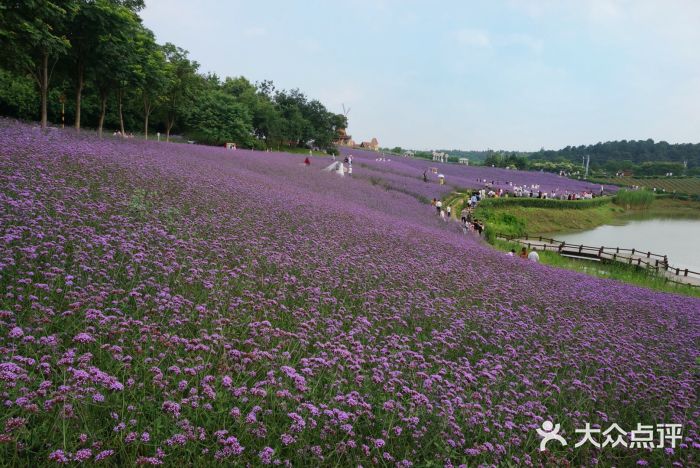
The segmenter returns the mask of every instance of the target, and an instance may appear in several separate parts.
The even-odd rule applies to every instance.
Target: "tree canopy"
[[[348,126],[345,115],[331,113],[317,100],[308,98],[300,89],[277,90],[271,80],[253,84],[244,77],[220,77],[200,73],[198,63],[190,58],[187,50],[170,43],[158,44],[152,32],[144,26],[137,12],[144,7],[144,0],[26,0],[22,2],[3,2],[0,7],[0,113],[12,117],[41,120],[42,126],[61,121],[61,108],[65,104],[65,118],[79,130],[83,125],[101,130],[106,127],[125,132],[139,131],[147,137],[155,131],[163,132],[167,139],[175,132],[205,144],[219,144],[231,141],[242,147],[273,148],[305,146],[326,149],[331,147],[339,129]]]
[[[590,169],[598,171],[602,171],[613,174],[619,171],[630,171],[637,175],[664,175],[668,173],[681,174],[700,174],[700,144],[670,144],[664,141],[656,142],[650,138],[646,140],[633,140],[611,141],[592,145],[568,146],[559,150],[541,150],[530,155],[530,161],[568,162],[580,165],[584,157],[590,156]]]

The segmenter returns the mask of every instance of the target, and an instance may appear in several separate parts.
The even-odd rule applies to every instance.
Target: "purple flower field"
[[[384,156],[380,153],[357,149],[341,148],[342,156],[352,155],[355,163],[370,171],[371,176],[377,176],[376,172],[381,172],[381,178],[387,180],[388,185],[397,189],[423,196],[427,193],[444,194],[457,190],[485,188],[487,183],[493,188],[513,192],[513,186],[529,186],[538,185],[542,191],[562,193],[581,193],[586,191],[599,194],[601,185],[579,180],[575,180],[549,173],[529,171],[523,171],[494,168],[441,163],[420,159],[414,159],[397,156]],[[429,168],[437,168],[439,173],[445,175],[445,185],[437,186],[437,174],[431,173]],[[619,187],[605,184],[605,193],[614,193]],[[429,183],[425,184],[422,179],[423,171],[427,171]],[[391,161],[377,161],[377,159],[384,157]],[[431,194],[429,198],[436,196]]]
[[[353,178],[321,171],[330,158],[313,158],[310,169],[303,165],[304,156],[140,141],[102,140],[0,120],[0,464],[37,466],[55,463],[121,465],[137,464],[335,466],[526,466],[615,465],[690,466],[699,463],[700,299],[657,292],[509,258],[436,218],[432,208],[415,198],[441,195],[433,182],[430,194],[420,177],[430,162],[403,160],[392,166],[355,151]],[[638,425],[683,424],[682,438],[674,448],[574,447],[585,424],[604,429],[614,423],[629,432]],[[468,187],[472,178],[526,181],[578,191],[580,182],[545,174],[449,166],[444,167],[448,186]],[[536,430],[547,419],[559,424],[568,446],[551,443],[543,453]]]

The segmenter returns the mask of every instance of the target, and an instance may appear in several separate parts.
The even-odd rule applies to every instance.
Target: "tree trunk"
[[[145,140],[148,140],[148,127],[149,115],[150,114],[146,113],[144,121],[144,136]]]
[[[48,88],[48,62],[49,56],[48,51],[44,51],[42,58],[40,85],[41,103],[41,128],[47,128],[47,110]]]
[[[151,102],[146,94],[143,95],[144,113],[144,137],[147,141],[148,139],[148,126],[149,116],[152,110],[151,106]]]
[[[174,125],[175,121],[175,117],[171,118],[169,116],[166,121],[166,142],[169,142],[169,138],[171,130]]]
[[[78,67],[78,74],[76,86],[76,97],[75,124],[75,128],[79,133],[81,126],[81,102],[82,92],[84,85],[84,68],[81,63]]]
[[[126,136],[125,135],[125,132],[123,116],[122,107],[123,89],[119,89],[117,93],[118,103],[118,110],[120,125],[120,129],[122,137]]]
[[[103,128],[106,112],[107,92],[101,92],[101,101],[100,114],[98,128],[98,133],[100,138],[102,138]]]

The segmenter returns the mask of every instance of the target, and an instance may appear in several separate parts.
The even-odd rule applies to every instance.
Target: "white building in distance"
[[[432,154],[432,159],[433,161],[442,162],[448,162],[449,155],[447,153],[443,152],[439,152],[433,151]]]

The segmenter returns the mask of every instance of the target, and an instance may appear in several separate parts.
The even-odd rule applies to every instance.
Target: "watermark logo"
[[[540,451],[546,451],[546,445],[549,441],[554,440],[560,442],[563,446],[567,446],[567,441],[560,435],[558,433],[560,430],[560,424],[554,425],[552,421],[547,420],[542,424],[542,428],[537,428],[537,433],[543,438],[540,444]]]
[[[638,423],[636,429],[628,432],[614,422],[605,430],[591,427],[590,423],[586,423],[584,428],[575,430],[575,434],[581,434],[580,438],[573,447],[577,448],[589,443],[598,448],[622,446],[628,448],[658,449],[665,448],[675,449],[677,442],[682,441],[682,424],[668,424],[646,425]],[[555,424],[551,421],[547,420],[542,423],[542,427],[535,430],[542,438],[540,445],[540,451],[545,451],[547,443],[551,441],[557,441],[563,446],[567,445],[566,439],[559,434],[560,424]]]

